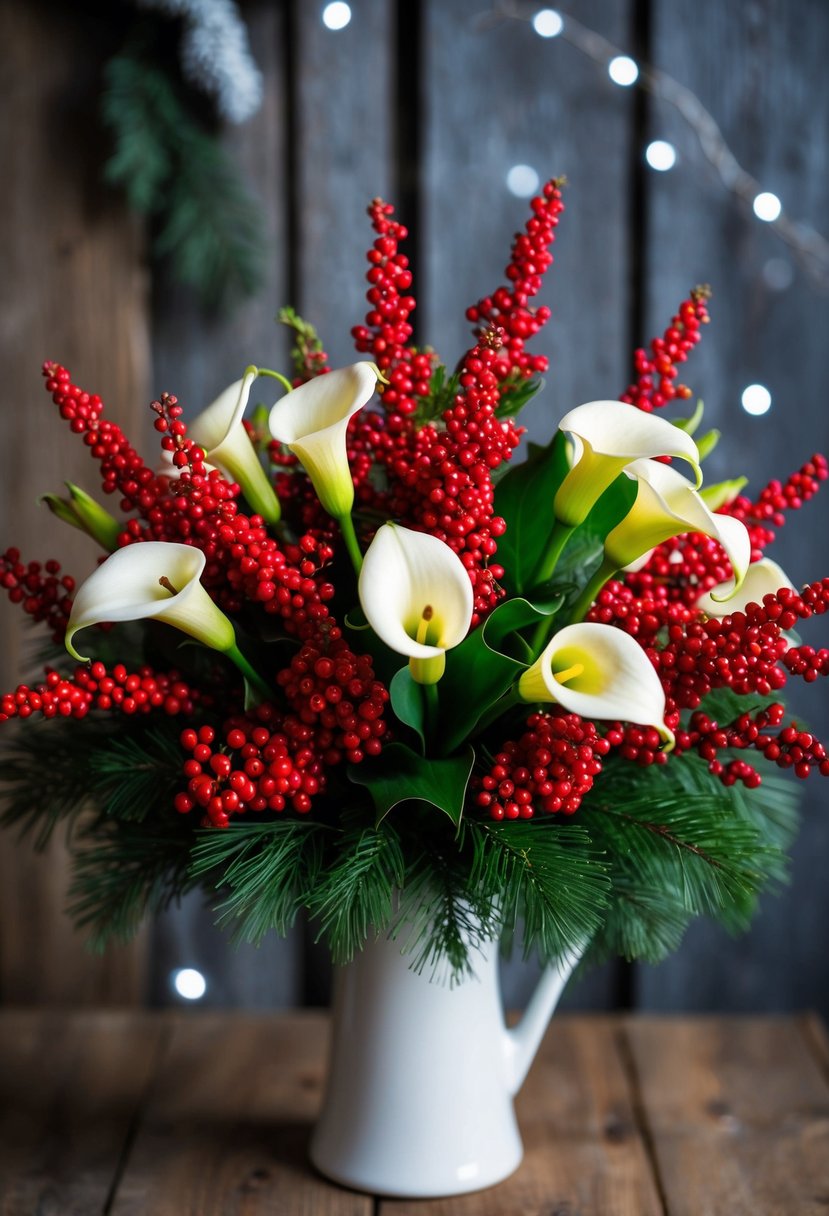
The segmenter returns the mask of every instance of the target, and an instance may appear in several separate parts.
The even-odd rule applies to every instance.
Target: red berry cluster
[[[61,574],[61,564],[52,559],[43,564],[36,562],[23,563],[18,548],[9,548],[0,557],[0,585],[8,594],[10,601],[21,606],[34,622],[45,622],[55,641],[62,642],[64,637],[70,613],[75,581],[71,576]]]
[[[344,758],[353,764],[366,757],[379,754],[387,727],[382,715],[390,696],[381,681],[375,679],[371,657],[354,654],[335,626],[325,636],[321,635],[304,645],[294,656],[289,666],[278,674],[277,682],[284,692],[296,721],[306,729],[326,767],[332,767]]]
[[[186,436],[186,425],[181,419],[183,409],[174,395],[164,392],[159,399],[152,402],[150,407],[157,415],[154,425],[155,430],[162,435],[161,446],[163,450],[170,453],[170,458],[173,468],[183,475],[185,484],[188,479],[184,471],[188,470],[190,475],[205,476],[205,470],[203,449],[197,444]]]
[[[200,695],[188,685],[176,671],[158,673],[147,665],[132,673],[119,663],[109,672],[103,663],[97,662],[87,666],[78,666],[71,677],[66,677],[53,670],[47,669],[45,681],[32,688],[22,684],[13,692],[0,698],[0,722],[15,717],[23,719],[40,712],[44,718],[64,717],[83,718],[93,709],[108,710],[116,709],[128,715],[160,711],[170,716],[192,713]]]
[[[722,546],[712,537],[699,533],[686,533],[664,542],[655,548],[646,565],[640,570],[626,576],[626,583],[641,598],[653,593],[663,594],[665,598],[679,601],[692,609],[703,594],[732,577],[732,566]]]
[[[761,777],[753,767],[744,760],[737,758],[723,765],[718,753],[726,749],[756,749],[768,760],[785,769],[791,768],[799,778],[806,779],[815,768],[823,775],[829,775],[829,762],[824,746],[809,732],[800,730],[794,722],[786,725],[775,734],[769,733],[769,728],[780,728],[785,712],[781,703],[774,703],[754,714],[744,713],[732,723],[722,727],[699,710],[691,716],[688,730],[677,732],[677,753],[694,749],[708,762],[710,771],[728,786],[740,781],[749,788],[757,788],[761,783]]]
[[[683,301],[663,335],[652,340],[649,351],[642,348],[635,350],[634,359],[637,378],[619,399],[647,412],[661,407],[676,398],[686,399],[692,395],[688,386],[677,383],[678,365],[686,361],[690,351],[700,340],[700,326],[709,322],[706,304],[711,294],[710,288],[703,285],[694,288],[687,299]]]
[[[724,512],[742,521],[748,528],[752,543],[752,560],[758,560],[766,547],[776,538],[772,526],[780,528],[785,522],[784,512],[798,509],[818,492],[821,483],[829,477],[829,466],[825,457],[817,452],[782,484],[779,480],[772,480],[760,493],[755,501],[740,495],[724,508]]]
[[[187,814],[195,808],[203,810],[203,826],[228,827],[230,816],[248,811],[280,813],[289,807],[302,815],[310,811],[313,796],[326,787],[324,768],[312,748],[283,729],[273,706],[265,705],[252,715],[232,719],[224,726],[222,742],[216,745],[217,731],[210,725],[186,729],[180,736],[181,745],[190,755],[183,765],[183,771],[188,780],[187,789],[176,794],[174,805],[179,814]]]
[[[532,818],[537,808],[549,813],[574,814],[602,767],[602,759],[610,750],[610,743],[599,735],[594,723],[557,708],[551,712],[534,713],[527,721],[528,729],[519,740],[506,742],[486,774],[474,777],[475,802],[495,820]]]
[[[386,411],[399,417],[411,415],[417,407],[417,398],[428,397],[435,356],[427,352],[418,352],[408,344],[413,330],[408,318],[416,306],[415,298],[409,292],[413,281],[408,258],[399,251],[399,245],[408,235],[407,229],[392,218],[395,208],[376,197],[367,209],[377,236],[367,256],[371,267],[366,276],[370,285],[367,294],[369,309],[364,324],[353,328],[352,333],[357,351],[371,354],[376,364],[390,381],[383,398]]]
[[[122,495],[121,508],[126,511],[137,509],[143,513],[151,507],[164,489],[164,481],[145,465],[118,425],[102,417],[103,405],[100,396],[89,393],[72,383],[69,370],[50,360],[42,365],[46,390],[50,392],[62,418],[69,422],[72,432],[82,435],[94,458],[100,462],[103,488],[107,494],[117,491]]]
[[[533,308],[528,303],[540,290],[543,276],[554,260],[550,248],[555,239],[555,231],[564,208],[561,189],[565,179],[555,179],[546,183],[540,196],[533,198],[531,204],[532,214],[523,232],[516,234],[511,251],[511,259],[504,272],[512,287],[502,286],[467,309],[467,319],[478,326],[482,334],[493,327],[500,329],[504,336],[495,369],[500,383],[512,374],[523,377],[544,373],[549,365],[546,356],[528,354],[525,348],[526,341],[534,336],[550,318],[550,309],[546,307]]]
[[[626,760],[642,767],[648,767],[654,764],[663,765],[669,761],[669,754],[664,750],[663,741],[654,727],[631,724],[615,723],[610,726],[605,735],[606,741]],[[667,711],[665,717],[666,725],[673,729],[679,718],[678,713]]]

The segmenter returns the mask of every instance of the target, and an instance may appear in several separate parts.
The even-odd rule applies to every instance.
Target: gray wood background
[[[602,67],[562,39],[541,39],[530,28],[531,4],[496,20],[488,0],[352,0],[352,22],[338,33],[322,26],[321,3],[246,1],[242,7],[267,88],[257,117],[227,135],[229,147],[266,210],[270,249],[264,290],[227,319],[210,318],[147,264],[143,231],[99,184],[104,145],[95,118],[101,58],[119,42],[119,9],[0,0],[0,152],[5,170],[0,212],[2,394],[0,464],[3,539],[42,559],[52,554],[34,499],[67,477],[88,481],[88,458],[58,430],[48,431],[38,366],[46,356],[63,360],[82,383],[101,392],[114,416],[137,435],[148,428],[146,401],[166,387],[195,413],[249,362],[284,366],[288,349],[272,319],[281,303],[292,302],[318,326],[335,366],[352,360],[348,328],[362,318],[368,200],[379,193],[395,203],[412,231],[419,340],[436,346],[450,365],[470,342],[464,307],[501,282],[512,233],[524,223],[526,204],[506,190],[505,175],[518,162],[570,180],[554,265],[542,297],[554,318],[534,346],[552,358],[546,387],[527,414],[532,435],[546,439],[563,411],[585,400],[618,394],[629,381],[631,349],[662,329],[690,285],[703,280],[713,284],[712,324],[688,368],[688,381],[727,436],[709,464],[709,478],[748,472],[755,490],[828,445],[829,301],[775,235],[725,190],[677,112],[641,92],[614,86]],[[581,23],[668,73],[698,94],[745,168],[780,196],[792,217],[828,228],[829,6],[822,0],[695,0],[584,0],[572,8]],[[66,856],[57,845],[44,861],[5,837],[0,855],[0,1002],[172,1002],[170,974],[178,966],[196,966],[209,981],[204,1003],[269,1007],[326,999],[327,962],[302,930],[287,941],[234,950],[196,898],[158,921],[133,947],[91,959],[62,915]],[[829,797],[815,780],[804,787],[804,827],[793,856],[792,884],[782,897],[767,900],[751,934],[737,941],[699,924],[675,957],[659,968],[612,965],[584,978],[566,998],[571,1007],[668,1009],[828,1009]],[[816,500],[782,532],[773,553],[797,583],[829,572],[825,501]],[[26,663],[18,612],[0,603],[2,688],[13,687]],[[792,701],[825,739],[829,731],[826,689],[791,687]],[[642,148],[653,137],[669,138],[679,151],[676,168],[660,175],[645,167]],[[768,415],[752,419],[739,407],[742,388],[753,381],[767,384],[775,402]],[[95,559],[83,542],[60,534],[68,568],[83,576]],[[532,983],[532,969],[508,967],[509,998],[520,1003]],[[806,639],[820,646],[819,622]]]

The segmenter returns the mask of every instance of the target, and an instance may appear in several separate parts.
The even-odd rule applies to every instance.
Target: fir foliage
[[[169,259],[177,279],[194,287],[206,306],[214,307],[237,295],[250,295],[260,287],[265,241],[260,209],[241,183],[239,170],[220,143],[194,116],[173,76],[161,66],[148,48],[148,39],[139,36],[107,64],[102,105],[103,118],[113,137],[114,151],[104,170],[105,180],[124,189],[130,206],[138,213],[153,218],[155,225],[154,254]]]

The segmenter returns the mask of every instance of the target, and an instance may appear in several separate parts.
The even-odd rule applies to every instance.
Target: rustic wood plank
[[[785,1213],[819,1216],[829,1203],[829,1086],[817,1067],[796,1019],[706,1019],[661,1021],[649,1018],[628,1021],[626,1028],[670,1216],[781,1216]]]
[[[4,1216],[31,1216],[36,1213],[70,1213],[74,1216],[99,1216],[104,1211],[134,1119],[155,1066],[165,1027],[157,1018],[120,1011],[75,1013],[0,1011],[0,1213]]]
[[[105,152],[97,116],[101,58],[114,32],[90,13],[53,4],[1,2],[0,35],[4,64],[0,84],[0,154],[7,179],[0,200],[0,276],[5,297],[0,322],[0,361],[4,370],[0,423],[0,545],[18,544],[27,560],[59,556],[66,571],[80,580],[95,568],[97,548],[77,531],[55,524],[35,502],[39,493],[60,491],[67,478],[98,494],[101,488],[88,451],[57,418],[41,386],[40,367],[45,358],[57,358],[71,369],[77,382],[104,397],[110,415],[135,436],[147,402],[148,336],[142,235],[117,198],[100,185],[100,172]],[[112,951],[102,958],[88,954],[64,913],[67,856],[57,841],[44,858],[35,858],[28,843],[18,846],[7,833],[0,856],[0,1000],[24,1002],[133,1002],[140,998],[144,982],[144,947]],[[33,674],[22,611],[3,596],[0,605],[0,686],[5,691]]]
[[[618,1021],[602,1017],[556,1018],[544,1041],[516,1106],[525,1147],[525,1159],[515,1174],[497,1187],[457,1198],[427,1201],[382,1201],[379,1216],[464,1216],[522,1216],[530,1211],[559,1216],[659,1216],[663,1211],[647,1154],[637,1126],[634,1102],[618,1043]]]
[[[295,135],[296,279],[294,304],[318,329],[333,367],[350,364],[357,358],[350,335],[351,326],[361,322],[365,313],[365,251],[374,239],[366,215],[366,207],[374,196],[389,197],[394,184],[393,139],[394,115],[393,77],[395,7],[382,0],[354,0],[350,24],[338,32],[327,29],[321,21],[321,5],[295,5],[296,40],[295,53],[296,94]]]
[[[673,172],[649,175],[646,275],[649,285],[647,334],[661,331],[676,304],[695,281],[712,283],[711,323],[690,362],[685,380],[706,403],[706,425],[720,427],[725,437],[706,465],[706,481],[747,473],[754,493],[771,478],[784,477],[829,443],[829,420],[818,385],[826,384],[829,294],[817,290],[772,231],[730,197],[702,156],[695,136],[668,107],[653,106],[648,136],[669,139],[678,148],[679,162]],[[716,119],[738,159],[769,189],[777,193],[793,218],[804,218],[823,231],[829,208],[829,158],[825,136],[829,120],[829,82],[822,53],[829,37],[829,7],[816,0],[791,5],[775,0],[763,6],[724,5],[708,0],[695,5],[693,22],[675,0],[653,4],[652,61],[694,91]],[[826,786],[815,779],[802,786],[804,826],[793,852],[792,882],[782,897],[765,899],[752,933],[737,942],[707,923],[692,927],[685,948],[656,971],[642,968],[639,977],[640,1006],[657,1010],[795,1010],[812,1007],[829,1014],[829,975],[825,966],[829,897],[824,871],[829,845]],[[822,526],[827,505],[819,499],[790,520],[769,552],[797,585],[824,576],[829,568],[829,530]],[[791,680],[785,699],[821,738],[829,737],[829,702],[813,688]],[[741,389],[756,381],[770,387],[773,408],[763,417],[748,417],[740,407]],[[826,643],[825,626],[807,623],[802,639],[818,648]],[[792,275],[789,288],[777,291],[768,280],[773,271]]]
[[[112,1207],[112,1216],[241,1216],[280,1212],[301,1216],[371,1216],[372,1199],[336,1188],[314,1175],[307,1161],[307,1141],[320,1102],[328,1021],[322,1014],[270,1017],[208,1013],[172,1016],[173,1033]]]

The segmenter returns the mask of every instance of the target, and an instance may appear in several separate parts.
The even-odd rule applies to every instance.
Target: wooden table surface
[[[0,1216],[430,1216],[798,1216],[825,1216],[829,1210],[829,1039],[816,1018],[735,1018],[556,1017],[517,1104],[527,1156],[516,1174],[498,1187],[457,1199],[412,1202],[379,1200],[339,1188],[318,1177],[306,1163],[307,1142],[321,1096],[327,1028],[324,1013],[258,1015],[197,1012],[77,1012],[0,1010]]]

